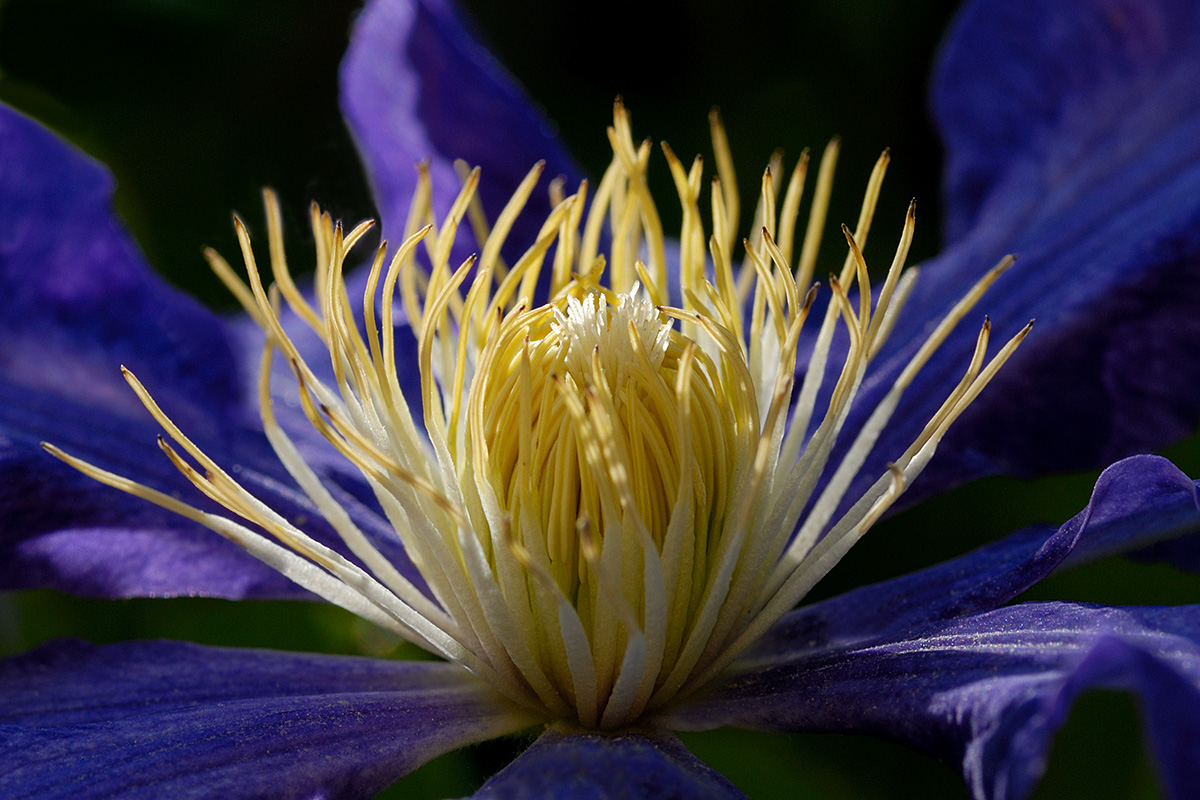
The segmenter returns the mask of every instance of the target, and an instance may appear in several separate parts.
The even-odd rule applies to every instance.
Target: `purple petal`
[[[341,72],[342,107],[367,168],[387,236],[395,236],[402,230],[417,177],[415,163],[428,158],[435,206],[444,214],[461,186],[451,164],[458,157],[482,169],[479,195],[492,221],[526,172],[539,160],[546,160],[545,176],[566,175],[573,185],[582,175],[557,141],[548,122],[504,70],[478,42],[451,3],[440,0],[375,0],[360,14]],[[523,248],[530,244],[549,208],[545,193],[536,192],[511,238]]]
[[[148,270],[138,249],[117,221],[110,204],[114,183],[106,169],[59,140],[54,134],[9,108],[0,106],[0,292],[5,299],[0,309],[0,374],[14,383],[51,394],[85,395],[91,403],[112,412],[141,413],[137,399],[129,392],[115,366],[123,363],[137,372],[159,377],[167,400],[178,398],[185,407],[209,408],[214,413],[231,413],[240,401],[233,356],[216,317],[193,300],[165,285]]]
[[[1143,695],[1150,730],[1168,785],[1193,786],[1200,726],[1178,728],[1176,716],[1198,705],[1200,609],[1103,609],[1061,604],[1032,604],[995,610],[1058,567],[1141,548],[1150,542],[1200,529],[1196,484],[1160,456],[1136,456],[1112,466],[1098,480],[1088,507],[1056,531],[1032,528],[930,569],[867,587],[792,612],[755,645],[754,650],[731,668],[729,682],[672,714],[672,722],[687,728],[731,724],[772,729],[860,731],[892,738],[963,764],[964,773],[978,798],[1022,797],[1040,776],[1049,742],[1076,695],[1093,686],[1128,688]],[[1172,671],[1182,663],[1183,678]]]
[[[455,665],[215,648],[161,641],[97,647],[77,642],[58,642],[0,664],[0,794],[10,798],[165,797],[292,798],[369,797],[421,763],[464,745],[521,729],[529,720]]]
[[[197,595],[233,598],[258,597],[312,598],[308,593],[212,532],[147,502],[102,485],[49,456],[38,444],[45,439],[99,466],[184,499],[198,507],[218,511],[170,463],[154,444],[160,430],[144,410],[140,418],[110,414],[79,399],[12,387],[0,379],[0,492],[0,586],[7,589],[45,587],[86,595],[107,597]],[[294,487],[260,431],[220,419],[189,429],[193,439],[220,464],[227,466],[244,486],[320,541],[345,550],[316,507]],[[370,538],[403,572],[417,576],[394,531],[370,508],[333,484],[332,489]]]
[[[933,80],[933,110],[948,151],[945,179],[947,203],[946,222],[947,239],[956,240],[972,228],[986,206],[1009,188],[1001,188],[1016,167],[1056,149],[1065,155],[1065,141],[1053,141],[1066,126],[1090,123],[1077,117],[1085,108],[1106,105],[1111,112],[1120,108],[1113,103],[1130,89],[1116,84],[1142,80],[1145,93],[1152,93],[1157,78],[1184,64],[1187,49],[1196,47],[1195,6],[1186,0],[1110,0],[1089,4],[1024,2],[975,2],[964,5],[947,34]],[[1095,142],[1077,141],[1074,155],[1080,155]],[[1120,125],[1112,116],[1089,124]],[[1070,180],[1069,171],[1059,177]]]
[[[977,800],[1005,800],[1026,796],[1043,774],[1051,740],[1080,693],[1092,688],[1124,689],[1139,695],[1148,735],[1170,797],[1183,800],[1200,782],[1200,605],[1178,608],[1107,608],[1058,603],[1032,603],[935,623],[904,634],[844,648],[833,647],[792,658],[763,658],[743,665],[746,671],[678,713],[672,721],[684,727],[713,727],[724,724],[773,730],[862,732],[893,739],[960,765],[968,785]]]
[[[177,471],[154,444],[161,431],[144,410],[136,418],[87,404],[86,398],[60,396],[11,385],[0,379],[0,566],[0,588],[54,588],[84,595],[113,597],[195,595],[230,597],[313,597],[216,534],[147,502],[98,483],[44,453],[38,442],[49,441],[98,466],[186,500],[198,507],[229,514],[210,502]],[[313,503],[297,490],[260,430],[220,417],[194,420],[188,434],[218,463],[226,467],[245,487],[317,539],[344,552],[345,548]],[[423,585],[394,532],[373,507],[334,483],[331,490],[380,551],[419,585]],[[163,404],[173,417],[179,406]],[[146,381],[156,396],[159,382]],[[352,478],[345,485],[358,489]]]
[[[172,516],[82,477],[41,451],[39,440],[52,441],[170,492],[187,484],[156,454],[146,413],[119,374],[122,362],[151,383],[164,402],[183,422],[214,429],[237,406],[239,393],[232,355],[216,316],[155,278],[111,211],[112,179],[106,170],[29,119],[0,106],[0,291],[6,299],[0,307],[0,559],[0,584],[6,587],[51,586],[89,594],[198,593],[252,595],[264,580],[283,586],[230,544]],[[140,451],[127,445],[126,436],[137,433],[146,446]],[[192,565],[191,578],[180,580],[182,563]]]
[[[651,800],[673,798],[733,799],[746,797],[725,778],[701,762],[674,736],[666,733],[609,735],[587,734],[563,734],[552,730],[547,732],[511,764],[491,779],[473,796],[474,800],[515,800],[519,798],[544,798],[548,800]]]
[[[120,364],[128,365],[195,441],[286,517],[309,520],[305,527],[324,542],[336,539],[311,503],[297,493],[251,414],[243,409],[237,361],[245,356],[223,322],[190,299],[167,287],[150,272],[111,209],[112,176],[102,167],[27,118],[0,105],[0,295],[6,299],[0,306],[0,588],[51,587],[90,595],[113,596],[200,594],[227,597],[308,597],[306,593],[215,534],[152,505],[99,484],[50,457],[39,445],[44,440],[121,475],[204,506],[201,494],[176,471],[154,445],[159,430],[120,375]],[[370,510],[353,503],[357,519],[402,569],[409,569],[395,536]]]
[[[1196,485],[1165,458],[1139,455],[1113,465],[1099,477],[1088,506],[1056,531],[1044,526],[1023,530],[955,559],[897,578],[856,589],[838,596],[797,609],[779,621],[756,645],[756,651],[778,655],[817,651],[883,635],[899,634],[915,626],[994,609],[1008,602],[1062,565],[1071,566],[1106,556],[1137,551],[1162,540],[1200,531],[1200,514]]]
[[[964,10],[947,41],[935,83],[935,109],[948,150],[951,247],[927,266],[864,391],[864,400],[881,396],[932,321],[1003,255],[1014,252],[1019,260],[978,305],[978,319],[989,314],[996,338],[1011,336],[1032,317],[1038,320],[1028,341],[946,438],[939,454],[915,488],[921,494],[989,473],[1029,474],[1094,466],[1165,444],[1190,432],[1200,411],[1200,348],[1200,268],[1200,6],[1181,0],[1109,0],[1088,3],[1025,1],[1010,3],[974,2]],[[968,363],[977,325],[965,323],[908,393],[863,480],[873,480],[905,448]]]
[[[1167,562],[1178,568],[1193,572],[1200,572],[1200,536],[1193,535],[1156,543],[1130,556],[1136,560],[1154,562]]]
[[[1192,540],[1200,529],[1200,495],[1198,485],[1165,458],[1147,455],[1128,458],[1108,468],[1099,478],[1087,507],[1061,528],[1058,537],[1071,536],[1072,548],[1063,566],[1072,566],[1112,555],[1146,552],[1146,547],[1163,543]]]

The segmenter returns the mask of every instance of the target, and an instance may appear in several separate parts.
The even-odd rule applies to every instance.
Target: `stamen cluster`
[[[664,234],[646,183],[651,143],[634,144],[626,110],[618,103],[608,133],[615,157],[591,196],[586,181],[570,196],[552,182],[553,210],[519,260],[508,266],[500,251],[543,171],[535,165],[490,228],[475,194],[480,172],[463,169],[463,188],[445,218],[437,220],[423,168],[402,242],[389,257],[386,242],[375,253],[359,313],[343,278],[345,261],[371,224],[345,231],[314,206],[311,221],[319,252],[313,302],[298,291],[287,266],[277,200],[266,192],[272,287],[266,288],[244,225],[236,221],[249,284],[213,252],[209,262],[267,334],[259,385],[263,427],[284,466],[341,537],[353,559],[324,546],[253,496],[185,436],[130,373],[129,382],[172,440],[162,450],[199,489],[253,527],[204,511],[47,447],[89,475],[178,512],[224,535],[312,591],[467,668],[542,719],[594,730],[628,727],[713,679],[802,597],[888,508],[931,457],[946,429],[989,381],[1029,329],[1015,336],[985,365],[989,327],[985,322],[964,378],[888,472],[842,514],[843,496],[916,373],[1008,263],[991,270],[935,329],[835,465],[830,457],[869,364],[891,331],[916,271],[902,272],[915,224],[911,206],[884,284],[873,293],[863,253],[889,155],[875,164],[855,231],[842,227],[849,250],[841,275],[833,277],[803,381],[796,386],[799,338],[818,294],[812,276],[829,201],[837,142],[825,149],[799,255],[793,258],[808,155],[798,161],[780,198],[780,159],[768,168],[740,269],[732,264],[740,201],[721,122],[711,118],[718,173],[711,183],[711,233],[701,222],[702,161],[686,167],[663,145],[682,209],[679,264],[668,263]],[[420,574],[422,587],[398,570],[353,522],[274,417],[270,370],[279,352],[292,367],[300,403],[313,426],[360,470]],[[415,417],[396,370],[396,295],[418,342],[421,419]],[[281,299],[322,338],[331,356],[333,382],[327,385],[303,357],[281,319]],[[452,266],[451,251],[464,219],[472,224],[480,255]],[[834,331],[841,324],[849,334],[849,350],[839,370],[828,368]],[[827,372],[835,382],[826,408],[815,408]],[[549,297],[534,299],[542,272],[549,270]]]

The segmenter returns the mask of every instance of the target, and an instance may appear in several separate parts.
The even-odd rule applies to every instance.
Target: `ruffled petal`
[[[550,125],[496,60],[479,43],[457,11],[446,0],[374,0],[360,14],[341,72],[341,105],[366,166],[388,237],[402,232],[417,177],[415,163],[428,159],[435,207],[444,213],[461,187],[452,165],[457,158],[481,169],[480,198],[492,221],[532,165],[544,159],[546,177],[566,176],[572,188],[582,174],[557,141]],[[509,239],[522,249],[531,244],[549,208],[545,192],[536,192]]]
[[[921,495],[988,473],[1022,474],[1090,467],[1162,445],[1191,431],[1200,412],[1200,348],[1200,268],[1200,6],[1180,0],[1110,0],[1088,3],[1023,1],[1014,3],[974,2],[963,11],[948,38],[935,81],[934,107],[948,148],[951,246],[925,267],[904,313],[865,386],[859,420],[889,386],[931,324],[989,268],[1010,252],[1019,259],[978,305],[979,318],[988,313],[995,337],[1009,337],[1035,317],[1034,333],[943,442],[940,453],[913,489]],[[977,323],[964,323],[908,392],[862,481],[870,482],[910,443],[969,362]]]
[[[780,620],[754,647],[757,653],[794,657],[884,635],[898,635],[916,626],[997,608],[1010,601],[1059,567],[1076,565],[1110,555],[1135,552],[1157,542],[1194,540],[1200,528],[1200,506],[1197,501],[1197,485],[1166,459],[1156,456],[1136,456],[1113,465],[1099,477],[1087,507],[1057,530],[1042,526],[1021,531],[952,560],[878,584],[861,587],[821,602],[799,608]]]
[[[100,647],[70,641],[54,643],[0,665],[0,794],[10,798],[150,798],[173,797],[284,798],[367,798],[430,758],[468,744],[521,729],[530,721],[463,670],[455,665],[215,648],[172,642],[139,642]]]
[[[1026,796],[1043,774],[1051,740],[1080,693],[1095,688],[1129,690],[1139,697],[1149,737],[1169,796],[1182,800],[1200,781],[1200,606],[1173,608],[1109,608],[1060,603],[1031,603],[934,623],[901,635],[791,658],[765,658],[744,663],[742,673],[676,715],[672,722],[690,728],[726,724],[772,730],[861,732],[892,739],[960,765],[968,785],[977,800],[1015,800]]]
[[[473,800],[515,800],[534,797],[549,800],[576,800],[595,798],[614,800],[666,800],[670,798],[695,798],[699,800],[732,800],[746,797],[732,783],[701,762],[674,736],[666,733],[610,735],[582,734],[567,735],[549,730],[511,764],[491,779],[473,796]]]

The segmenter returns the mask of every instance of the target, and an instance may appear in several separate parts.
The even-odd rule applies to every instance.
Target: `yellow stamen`
[[[653,147],[634,140],[629,115],[618,100],[608,136],[614,156],[590,200],[585,182],[574,193],[557,178],[549,188],[553,209],[523,254],[507,265],[499,254],[545,169],[535,164],[490,227],[476,192],[481,172],[457,162],[462,188],[444,220],[434,216],[428,167],[421,164],[402,242],[389,261],[385,242],[371,260],[360,312],[345,288],[344,267],[371,223],[346,231],[313,205],[310,218],[318,256],[313,299],[298,290],[284,254],[281,216],[274,192],[264,191],[272,283],[268,289],[244,224],[234,221],[249,280],[243,282],[219,255],[206,250],[207,261],[267,335],[258,384],[264,430],[282,463],[353,553],[353,560],[314,540],[251,494],[193,443],[128,371],[129,385],[176,445],[159,440],[163,453],[193,485],[259,532],[46,447],[53,455],[94,478],[214,529],[309,589],[466,667],[548,722],[608,730],[631,726],[714,678],[809,590],[893,503],[929,460],[948,427],[979,394],[1029,331],[1025,328],[987,361],[990,324],[985,322],[962,379],[884,475],[842,514],[846,492],[917,373],[1010,262],[995,267],[945,316],[859,431],[842,431],[873,358],[891,332],[916,272],[903,270],[916,222],[911,205],[887,275],[875,297],[864,252],[890,155],[885,150],[871,174],[855,228],[842,227],[848,251],[815,338],[802,387],[794,385],[801,335],[818,290],[810,283],[829,206],[839,141],[829,143],[820,161],[803,240],[795,241],[809,159],[806,150],[786,178],[781,150],[765,171],[740,267],[734,260],[740,204],[727,137],[717,112],[710,115],[716,169],[711,185],[712,231],[705,231],[700,211],[704,161],[683,162],[662,146],[682,211],[679,264],[668,264],[661,220],[646,183]],[[295,395],[310,424],[362,474],[421,576],[403,575],[356,525],[281,428],[272,408],[271,366],[280,355],[291,368]],[[316,332],[329,350],[333,381],[325,384],[293,341],[280,302]],[[419,385],[403,385],[396,366],[396,291],[417,342]],[[825,409],[817,407],[837,325],[845,325],[850,344]],[[464,218],[475,234],[480,256],[452,265],[451,252]],[[833,447],[844,433],[854,435],[843,461],[832,464]],[[549,294],[533,297],[542,269],[549,270]],[[416,390],[424,425],[417,426],[408,403]]]

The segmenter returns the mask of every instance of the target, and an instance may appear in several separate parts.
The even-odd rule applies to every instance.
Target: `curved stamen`
[[[265,285],[246,226],[234,217],[247,281],[211,250],[204,256],[266,335],[257,391],[264,432],[283,465],[343,542],[337,549],[314,540],[234,480],[186,436],[131,373],[124,373],[136,395],[176,445],[159,440],[163,454],[198,490],[263,532],[259,533],[47,446],[47,451],[90,476],[209,527],[319,595],[466,667],[545,720],[609,731],[634,724],[716,676],[810,589],[894,502],[928,462],[946,431],[1029,333],[1027,327],[987,360],[990,324],[985,322],[961,380],[890,469],[853,503],[844,497],[916,375],[1012,260],[985,274],[919,346],[837,463],[830,463],[872,361],[891,332],[917,272],[904,269],[916,222],[911,204],[885,280],[873,296],[865,251],[890,153],[876,161],[854,229],[842,225],[847,251],[797,390],[800,339],[818,293],[811,280],[828,211],[839,141],[830,142],[820,160],[803,241],[795,241],[809,158],[806,150],[786,180],[781,150],[763,173],[753,222],[735,264],[739,207],[732,157],[718,113],[709,115],[717,173],[711,184],[712,231],[705,232],[700,209],[704,161],[682,162],[663,144],[683,216],[677,269],[668,269],[661,217],[649,191],[650,142],[634,142],[629,114],[618,100],[608,135],[614,157],[589,202],[586,182],[572,195],[561,179],[549,185],[553,208],[523,254],[510,266],[499,255],[545,169],[534,164],[490,228],[477,193],[481,172],[456,163],[463,185],[444,219],[434,215],[428,165],[420,165],[403,241],[389,260],[386,241],[372,253],[359,309],[346,288],[345,269],[371,222],[346,230],[314,205],[309,210],[318,259],[312,298],[295,286],[285,254],[278,199],[264,191],[272,285]],[[421,576],[419,582],[391,563],[337,500],[321,468],[306,461],[273,413],[271,375],[281,355],[306,419],[362,476]],[[396,362],[396,293],[416,340],[422,426],[416,425]],[[315,332],[329,351],[333,380],[327,384],[303,358],[290,333],[297,319]],[[839,324],[850,340],[826,406],[817,408]],[[450,258],[464,218],[475,233],[479,255],[452,265]],[[549,269],[549,295],[533,297],[542,269]]]

